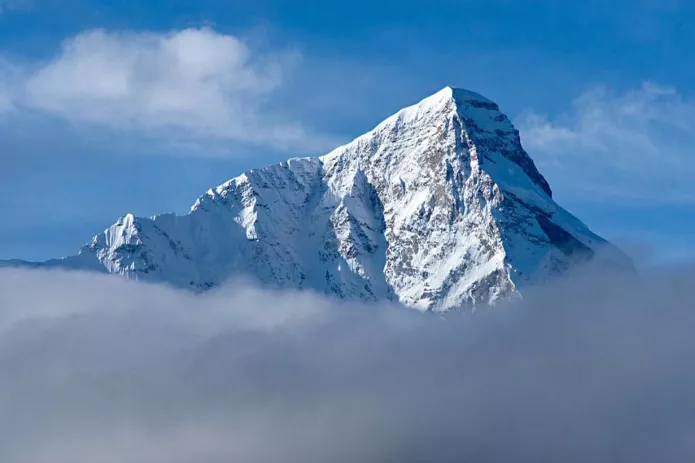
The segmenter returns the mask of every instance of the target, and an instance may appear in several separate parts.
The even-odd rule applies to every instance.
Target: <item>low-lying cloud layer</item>
[[[695,458],[695,374],[693,367],[695,323],[691,269],[674,269],[633,281],[580,276],[534,292],[522,306],[453,313],[443,318],[392,306],[340,303],[309,294],[267,292],[239,282],[200,297],[163,287],[141,285],[99,275],[2,270],[0,278],[0,461],[11,463],[71,462],[90,463],[346,462],[684,462]]]

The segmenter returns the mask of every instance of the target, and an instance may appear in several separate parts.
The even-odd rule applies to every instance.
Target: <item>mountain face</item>
[[[77,255],[29,265],[99,270],[141,280],[164,282],[180,287],[203,291],[239,274],[274,288],[308,289],[341,297],[367,300],[392,299],[417,309],[439,311],[474,304],[487,304],[519,294],[523,287],[562,273],[580,261],[599,260],[608,265],[631,267],[629,259],[553,201],[550,187],[521,145],[519,134],[495,103],[473,92],[448,87],[385,120],[372,131],[319,158],[298,158],[243,174],[207,192],[197,200],[186,216],[168,214],[145,218],[126,215],[82,247]]]

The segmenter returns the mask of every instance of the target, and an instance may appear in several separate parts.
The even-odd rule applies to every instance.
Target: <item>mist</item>
[[[695,459],[695,313],[693,301],[693,267],[655,269],[637,278],[622,278],[594,271],[580,273],[529,292],[521,303],[439,315],[414,311],[392,304],[362,304],[337,301],[307,293],[272,292],[239,280],[202,295],[100,275],[65,272],[0,270],[0,461],[8,463],[68,462],[73,463],[372,462],[683,462]]]

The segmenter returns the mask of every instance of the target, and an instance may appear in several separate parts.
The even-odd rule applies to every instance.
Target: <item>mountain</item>
[[[83,246],[77,255],[34,264],[11,261],[5,264],[97,270],[197,290],[213,287],[238,274],[274,288],[309,289],[341,297],[367,300],[394,299],[415,309],[439,311],[474,304],[489,304],[518,294],[526,286],[563,273],[577,263],[592,260],[602,265],[632,267],[628,258],[553,201],[551,189],[521,145],[518,132],[493,101],[469,91],[449,87],[391,116],[371,131],[321,157],[297,158],[242,174],[203,194],[185,216],[167,214],[144,218],[128,214]]]

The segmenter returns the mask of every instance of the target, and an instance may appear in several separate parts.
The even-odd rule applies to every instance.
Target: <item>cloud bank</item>
[[[605,87],[597,87],[586,92],[574,101],[570,110],[552,117],[532,111],[526,112],[516,119],[524,145],[553,183],[564,186],[570,194],[579,194],[588,200],[603,201],[607,198],[651,202],[695,202],[691,186],[695,170],[695,127],[692,123],[695,118],[695,102],[685,99],[674,89],[646,82],[641,88],[618,94]]]
[[[396,307],[339,303],[304,293],[273,293],[237,283],[200,297],[163,287],[140,285],[101,275],[7,270],[0,272],[0,452],[0,461],[11,463],[42,463],[47,461],[140,463],[295,462],[505,462],[683,462],[695,458],[695,372],[692,367],[695,321],[691,294],[692,268],[657,273],[639,282],[580,275],[529,295],[524,305],[450,314],[445,319]]]
[[[292,51],[271,52],[251,49],[242,39],[207,28],[191,28],[167,33],[142,32],[112,32],[104,30],[88,30],[64,41],[58,53],[49,61],[40,63],[21,63],[5,58],[0,74],[0,111],[27,110],[59,118],[74,124],[144,134],[151,138],[178,139],[180,143],[212,140],[243,143],[281,149],[305,149],[309,153],[330,147],[328,140],[278,112],[272,104],[273,95],[282,87],[285,77],[299,63],[300,55]]]

